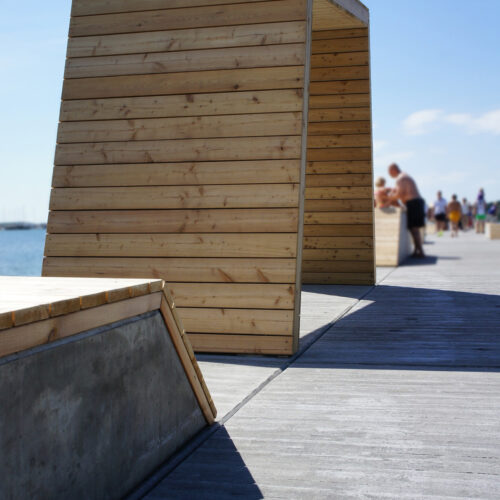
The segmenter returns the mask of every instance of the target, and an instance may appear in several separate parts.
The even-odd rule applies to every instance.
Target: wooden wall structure
[[[194,348],[199,351],[292,354],[298,345],[303,242],[306,246],[306,281],[317,272],[310,267],[314,231],[325,231],[336,214],[315,208],[313,185],[304,199],[307,156],[309,182],[318,182],[317,168],[330,189],[338,167],[331,160],[316,163],[313,156],[331,147],[315,147],[340,133],[337,125],[309,124],[322,135],[307,137],[310,65],[319,57],[309,53],[317,30],[347,29],[368,23],[355,16],[366,11],[356,0],[148,0],[73,0],[43,272],[47,276],[161,277],[167,281]],[[354,94],[352,82],[338,80],[312,81],[311,90],[320,85],[333,86],[338,98]],[[344,241],[352,246],[348,263],[353,266],[358,259],[365,270],[369,248],[355,248],[354,235]],[[350,165],[364,171],[348,171],[349,183],[362,183],[369,172],[367,159]],[[347,226],[362,212],[345,209],[336,216],[348,214]],[[365,129],[350,135],[367,142]],[[366,77],[358,101],[366,102]],[[370,190],[369,186],[356,186],[351,190]],[[326,250],[334,261],[340,254]],[[342,267],[345,278],[355,276]],[[364,103],[357,112],[367,114]]]
[[[337,29],[324,29],[324,24],[317,25],[313,22],[311,60],[305,205],[304,251],[302,271],[303,283],[320,284],[374,284],[375,278],[374,255],[372,147],[369,30],[360,20],[347,20]]]

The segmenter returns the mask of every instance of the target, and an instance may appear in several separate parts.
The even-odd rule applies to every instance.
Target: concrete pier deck
[[[219,410],[220,422],[142,486],[135,495],[149,499],[302,498],[412,498],[498,498],[500,489],[500,241],[489,241],[483,236],[468,233],[457,239],[432,237],[426,246],[429,259],[409,262],[396,269],[383,270],[377,287],[310,287],[303,292],[302,349],[295,358],[200,356],[203,372]]]

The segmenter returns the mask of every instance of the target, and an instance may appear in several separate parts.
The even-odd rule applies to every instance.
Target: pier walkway
[[[499,499],[500,493],[500,241],[488,241],[482,236],[466,234],[457,239],[431,237],[425,249],[432,257],[393,269],[380,270],[378,287],[307,287],[303,294],[302,351],[295,358],[200,356],[203,371],[221,419],[140,488],[133,497],[151,500],[169,499],[284,498],[288,499],[431,498]]]

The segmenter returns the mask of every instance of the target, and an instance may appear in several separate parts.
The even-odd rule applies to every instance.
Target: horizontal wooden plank
[[[371,161],[372,157],[372,151],[370,147],[358,147],[356,148],[340,148],[308,149],[307,156],[307,161],[321,161],[358,160]]]
[[[63,122],[59,124],[58,135],[58,143],[67,143],[104,142],[121,141],[142,141],[203,138],[248,137],[282,135],[297,135],[301,132],[302,120],[302,115],[299,111],[291,113],[276,113],[191,117],[91,121]]]
[[[375,278],[373,273],[309,273],[307,272],[302,274],[302,282],[305,284],[336,284],[343,285],[341,284],[350,285],[375,285]]]
[[[61,144],[56,147],[55,165],[138,163],[172,162],[185,161],[208,161],[294,159],[300,158],[301,136],[273,136],[272,137],[205,139],[188,139],[161,141],[139,141],[96,143]],[[358,149],[357,155],[361,155],[362,148]]]
[[[371,187],[372,183],[372,174],[324,174],[320,175],[312,174],[308,174],[306,177],[306,185],[307,187],[346,186],[367,186]]]
[[[366,51],[360,51],[362,52],[331,53],[311,54],[311,68],[327,68],[347,66],[359,66],[368,65],[369,61],[369,53]]]
[[[274,310],[224,309],[190,308],[178,308],[177,310],[184,326],[187,332],[205,333],[228,334],[271,335],[286,335],[291,336],[293,328],[293,311],[289,310]]]
[[[360,224],[373,224],[373,215],[371,211],[360,211],[358,212],[348,211],[346,212],[306,212],[304,215],[304,224],[307,225],[332,224],[347,224],[351,225]]]
[[[206,282],[249,283],[295,283],[295,272],[296,264],[295,259],[284,259],[200,258],[117,258],[83,257],[44,257],[43,276],[99,277],[129,277],[134,278],[145,277],[161,278],[168,282],[189,282],[202,283]]]
[[[69,33],[71,37],[120,33],[145,32],[162,30],[181,29],[203,27],[254,24],[266,22],[276,22],[306,20],[306,0],[275,0],[260,3],[258,8],[252,3],[228,5],[220,5],[192,8],[165,9],[141,12],[140,16],[134,13],[117,13],[113,15],[97,15],[78,17],[72,17]]]
[[[298,183],[300,174],[300,160],[262,160],[258,161],[208,162],[165,163],[102,165],[54,166],[52,187],[133,186],[189,185],[234,184],[260,184],[283,183]]]
[[[369,108],[371,105],[371,101],[370,94],[366,93],[367,94],[359,93],[361,94],[329,95],[311,95],[309,98],[309,109],[318,109],[341,108],[364,107]]]
[[[359,37],[353,37],[329,39],[314,39],[314,34],[311,46],[312,54],[331,53],[353,52],[364,51],[368,51],[369,45],[369,40],[367,36]]]
[[[208,49],[187,51],[131,54],[67,59],[65,73],[65,79],[164,73],[188,72],[215,70],[225,70],[241,68],[253,68],[300,65],[304,64],[304,43],[296,44],[267,45],[261,46]]]
[[[297,232],[298,216],[298,208],[279,209],[235,209],[179,210],[134,210],[68,211],[50,211],[48,221],[47,232],[52,233],[212,233],[293,232]]]
[[[370,70],[368,65],[363,66],[353,65],[355,66],[335,67],[334,68],[328,67],[316,67],[311,69],[310,74],[310,82],[332,82],[346,80],[364,80],[370,78]]]
[[[373,226],[370,224],[361,224],[358,223],[354,224],[308,224],[304,226],[304,236],[373,236]]]
[[[356,249],[373,248],[373,237],[304,237],[304,249],[335,249],[339,248],[346,249]]]
[[[309,122],[331,122],[354,121],[369,121],[371,118],[371,108],[344,108],[342,109],[315,109],[309,111]]]
[[[345,29],[323,30],[314,30],[312,33],[312,40],[319,40],[332,39],[343,38],[366,37],[368,34],[368,28],[355,28],[353,29]]]
[[[235,26],[148,32],[98,36],[74,37],[69,39],[67,57],[72,58],[78,57],[105,56],[123,54],[129,54],[182,51],[199,49],[254,46],[295,43],[305,42],[306,25],[304,21],[296,22],[274,23]]]
[[[276,234],[257,234],[253,233],[237,234],[213,234],[201,233],[198,234],[48,234],[46,239],[45,256],[130,257],[246,257],[295,257],[297,249],[297,234],[284,233]]]
[[[370,83],[368,79],[366,80],[350,80],[342,81],[320,82],[311,82],[309,90],[311,96],[320,95],[354,94],[358,93],[365,94],[370,93]]]
[[[305,200],[305,212],[334,212],[339,211],[343,212],[348,211],[364,211],[371,212],[373,209],[373,201],[371,197],[366,199],[331,199],[309,200]]]
[[[193,349],[197,352],[213,352],[257,354],[274,355],[289,355],[293,354],[293,346],[292,337],[284,336],[267,336],[245,335],[236,335],[196,334],[188,334],[189,339],[193,346]]]
[[[310,273],[368,273],[373,274],[374,270],[373,262],[362,261],[358,262],[354,261],[304,261],[302,264],[302,268],[303,272]]]
[[[163,0],[74,0],[72,4],[71,16],[86,16],[91,15],[142,11],[184,7],[195,7],[211,5],[244,3],[258,1],[262,0],[169,0],[168,4]]]
[[[173,95],[165,96],[98,99],[87,99],[61,102],[60,121],[110,120],[117,119],[158,118],[189,116],[205,116],[238,114],[286,112],[301,111],[303,105],[302,90],[291,89],[264,91]]]
[[[12,328],[2,331],[0,337],[0,357],[32,348],[115,322],[159,309],[162,295],[161,291],[137,297],[126,300],[91,308]]]
[[[317,161],[309,161],[306,165],[306,174],[347,174],[370,173],[372,172],[372,166],[370,161],[354,161],[327,161],[323,162]]]
[[[305,189],[305,198],[310,200],[333,199],[365,199],[370,197],[372,192],[371,187],[311,187]]]
[[[372,138],[371,134],[332,134],[330,135],[321,135],[308,137],[307,145],[308,149],[321,148],[334,148],[357,147],[364,148],[371,147],[372,142]]]
[[[56,188],[51,191],[50,210],[110,210],[159,209],[244,208],[282,208],[298,206],[299,190],[297,184],[271,184],[269,185],[182,186],[114,187],[77,188]]]
[[[365,261],[374,262],[374,249],[303,249],[303,260],[330,261]]]
[[[344,121],[310,122],[308,126],[308,136],[338,135],[339,134],[371,134],[371,123],[368,119],[363,121]]]
[[[301,65],[288,67],[225,70],[164,74],[123,76],[71,79],[64,82],[62,94],[63,99],[83,99],[117,97],[154,96],[176,94],[191,94],[211,92],[248,91],[283,89],[303,89],[303,79],[304,69]],[[350,93],[357,88],[365,88],[364,92],[369,91],[362,85],[364,81],[355,81],[351,84],[344,82],[337,82],[339,89],[338,93]],[[325,85],[323,82],[314,85]],[[332,82],[326,85],[333,86]]]
[[[169,286],[177,307],[235,308],[260,309],[293,309],[295,286],[286,284],[261,284],[213,283],[208,284],[202,283],[174,283],[170,282]]]

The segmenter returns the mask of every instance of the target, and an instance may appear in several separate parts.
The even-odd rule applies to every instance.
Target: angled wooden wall
[[[298,321],[297,281],[301,278],[297,257],[302,241],[299,213],[307,6],[305,0],[240,1],[236,0],[74,0],[55,161],[43,274],[49,276],[161,277],[168,282],[180,315],[196,351],[291,353],[298,343]]]
[[[320,284],[374,284],[374,254],[371,107],[368,28],[355,19],[346,17],[341,29],[334,29],[325,22],[328,17],[324,15],[318,18],[313,17],[310,96],[309,103],[304,240],[304,250],[302,272],[303,283]],[[321,13],[325,14],[328,7],[323,1]]]

